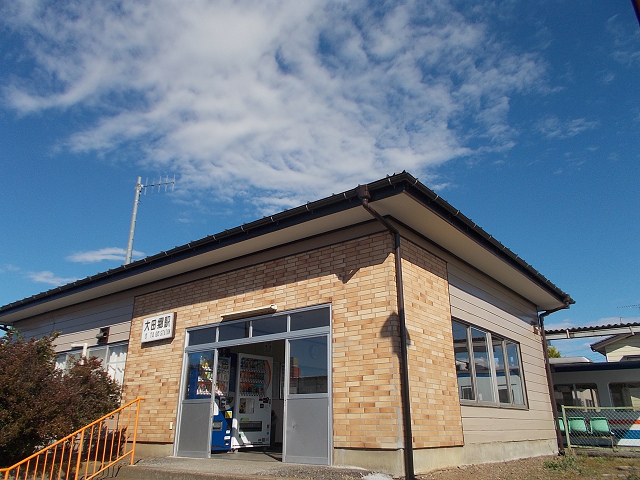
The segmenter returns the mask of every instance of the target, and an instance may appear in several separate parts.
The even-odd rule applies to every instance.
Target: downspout
[[[405,480],[415,480],[413,453],[413,440],[412,435],[409,384],[407,337],[403,284],[401,253],[400,249],[401,239],[399,231],[369,205],[370,195],[367,185],[359,185],[358,190],[358,197],[362,202],[363,207],[376,219],[385,226],[394,237],[395,250],[394,248],[398,313],[400,328],[401,362],[401,394],[403,417]]]
[[[544,317],[563,309],[568,309],[570,305],[569,300],[565,300],[564,306],[543,312],[538,315],[538,322],[541,333],[541,339],[543,350],[548,387],[554,421],[559,454],[564,455],[565,452],[562,434],[559,425],[559,415],[556,403],[548,353],[546,337],[544,326]]]

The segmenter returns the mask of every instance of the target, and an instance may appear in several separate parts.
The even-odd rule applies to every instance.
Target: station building
[[[421,472],[448,466],[514,459],[556,453],[557,445],[539,316],[568,306],[574,301],[546,278],[411,175],[403,172],[173,249],[1,307],[0,324],[13,326],[28,337],[60,332],[56,347],[61,365],[69,355],[100,355],[107,369],[123,383],[124,401],[143,396],[136,453],[145,455],[216,456],[215,432],[233,419],[231,448],[281,448],[283,462],[358,466],[398,475],[408,468]]]

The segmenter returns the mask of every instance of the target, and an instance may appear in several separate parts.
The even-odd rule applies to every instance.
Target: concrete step
[[[209,459],[197,459],[174,457],[166,457],[146,458],[139,461],[133,466],[128,465],[119,467],[113,476],[119,480],[182,480],[186,479],[205,480],[297,480],[306,479],[349,480],[361,480],[372,472],[357,468],[346,468],[316,465],[306,465],[283,463],[265,455],[258,455],[252,454],[244,456],[240,454],[232,454],[215,455]]]

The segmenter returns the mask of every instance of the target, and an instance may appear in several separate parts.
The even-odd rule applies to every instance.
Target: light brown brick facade
[[[457,380],[452,345],[453,345],[446,263],[432,254],[405,240],[402,244],[405,309],[409,339],[408,347],[410,386],[412,411],[414,448],[438,447],[459,445],[463,444],[461,412],[457,386]]]
[[[397,449],[402,447],[398,321],[392,236],[384,232],[275,259],[137,297],[135,302],[125,380],[125,400],[145,396],[140,419],[139,440],[145,442],[172,443],[175,430],[168,429],[170,422],[176,423],[180,377],[186,329],[195,326],[218,323],[221,314],[277,304],[280,311],[322,304],[332,304],[333,448]],[[410,338],[409,363],[415,448],[459,445],[463,443],[451,335],[451,325],[445,262],[407,241],[403,241],[403,260],[407,321]],[[176,312],[176,334],[173,340],[140,346],[142,319],[162,312]]]

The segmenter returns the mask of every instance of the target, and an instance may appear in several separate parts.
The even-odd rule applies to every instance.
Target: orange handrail
[[[144,398],[139,397],[108,414],[52,444],[10,467],[0,469],[0,478],[6,480],[35,479],[48,480],[76,480],[81,479],[90,480],[130,455],[130,464],[133,465],[134,461],[140,403]],[[85,462],[84,474],[80,475],[82,462]],[[134,414],[133,425],[131,425],[133,412]],[[93,467],[89,473],[90,463]]]

